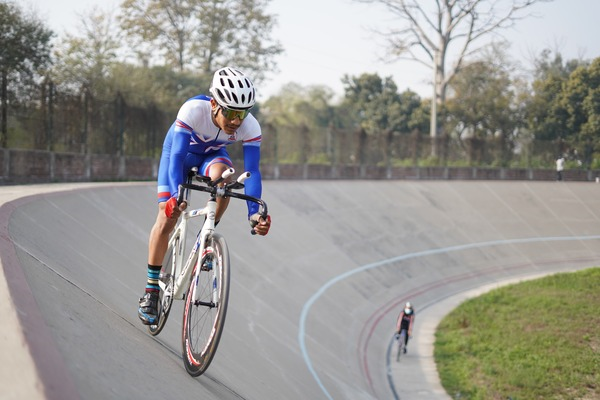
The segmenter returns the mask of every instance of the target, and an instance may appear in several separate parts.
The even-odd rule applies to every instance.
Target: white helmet
[[[215,71],[211,86],[209,90],[215,100],[220,106],[236,110],[246,110],[251,108],[255,103],[255,89],[251,80],[240,71],[230,67],[225,67]]]

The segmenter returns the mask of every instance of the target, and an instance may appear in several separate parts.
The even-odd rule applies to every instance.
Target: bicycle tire
[[[148,332],[153,336],[158,335],[164,327],[168,319],[172,307],[173,297],[175,267],[175,258],[173,253],[179,246],[180,237],[176,237],[173,243],[173,246],[168,249],[168,253],[160,273],[160,283],[161,289],[159,295],[159,316],[157,324],[147,326]]]
[[[195,267],[202,266],[207,257],[213,257],[212,269],[216,272],[201,270],[197,282],[191,281],[186,295],[183,318],[182,339],[183,360],[187,372],[194,377],[201,375],[207,370],[214,357],[223,331],[228,305],[230,282],[230,265],[228,248],[223,236],[215,233],[207,242],[214,251],[202,257]],[[217,300],[216,304],[212,301],[214,284],[216,286]],[[197,296],[201,304],[194,303],[194,286],[196,286]]]
[[[400,358],[403,353],[405,345],[406,336],[407,334],[406,330],[402,329],[398,339],[398,347],[396,361],[399,362]]]

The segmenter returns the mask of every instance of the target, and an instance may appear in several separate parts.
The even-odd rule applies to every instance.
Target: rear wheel
[[[179,250],[180,237],[176,237],[173,243],[173,247],[169,249],[161,270],[159,280],[160,291],[159,296],[159,316],[157,324],[148,326],[148,332],[154,336],[158,335],[162,330],[168,318],[173,300],[175,261],[175,252]]]
[[[193,376],[198,376],[204,373],[209,366],[216,352],[223,329],[228,305],[230,269],[228,248],[224,238],[220,234],[215,234],[207,240],[207,249],[194,268],[201,268],[197,281],[192,278],[186,296],[184,309],[182,335],[183,358],[185,367],[188,373]]]

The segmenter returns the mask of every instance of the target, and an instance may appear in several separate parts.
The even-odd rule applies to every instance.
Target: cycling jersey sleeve
[[[184,161],[189,149],[191,136],[192,132],[192,128],[177,118],[175,126],[171,151],[169,169],[169,184],[171,195],[173,197],[177,196],[179,184],[184,183],[184,173],[183,169]]]
[[[246,194],[254,197],[261,198],[262,190],[262,180],[259,167],[260,161],[260,147],[253,145],[243,145],[244,155],[244,164],[245,170],[251,173],[251,177],[244,182],[245,186],[245,192]],[[258,212],[259,205],[253,202],[247,201],[248,213],[248,217]]]

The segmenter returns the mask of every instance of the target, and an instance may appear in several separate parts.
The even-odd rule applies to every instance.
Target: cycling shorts
[[[215,164],[220,163],[233,167],[233,164],[225,148],[220,149],[209,153],[202,154],[188,153],[184,159],[183,168],[183,176],[185,177],[190,170],[195,166],[199,167],[199,173],[206,176],[209,176],[210,167]],[[170,181],[170,175],[169,171],[170,163],[170,153],[163,151],[159,165],[158,178],[158,203],[167,201],[169,198],[177,195],[177,193],[171,193],[170,188],[179,185],[172,185]]]

